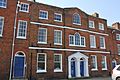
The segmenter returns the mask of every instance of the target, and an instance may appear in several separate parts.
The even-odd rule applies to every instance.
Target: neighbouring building
[[[74,78],[88,77],[105,76],[109,76],[113,67],[120,62],[119,58],[120,50],[120,40],[119,42],[120,34],[119,30],[120,24],[116,23],[110,28],[107,27],[107,20],[99,17],[99,14],[97,13],[90,15],[86,13],[78,8],[74,7],[68,8],[62,8],[45,4],[35,2],[35,0],[1,0],[0,3],[0,60],[0,79],[8,80],[22,78],[28,79],[30,78],[39,80],[40,79],[47,79]]]

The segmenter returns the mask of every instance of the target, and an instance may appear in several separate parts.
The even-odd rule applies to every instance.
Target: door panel
[[[81,76],[84,76],[84,61],[80,61],[80,72]]]
[[[14,76],[15,78],[19,78],[24,76],[24,57],[21,57],[17,56],[15,57],[14,68]]]
[[[75,69],[75,61],[71,62],[71,76],[74,77],[76,76],[75,72],[76,74]]]

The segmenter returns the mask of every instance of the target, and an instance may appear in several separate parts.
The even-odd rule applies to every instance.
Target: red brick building
[[[99,17],[99,14],[95,13],[93,15],[89,15],[78,8],[74,7],[70,8],[61,8],[40,3],[38,3],[32,0],[20,0],[20,2],[7,0],[3,0],[5,1],[0,2],[0,32],[1,36],[0,41],[0,70],[3,72],[0,72],[0,79],[2,79],[6,78],[6,80],[13,78],[13,79],[20,78],[26,78],[26,79],[30,78],[39,79],[44,78],[42,79],[71,78],[91,77],[100,76],[107,76],[109,75],[112,68],[112,62],[114,63],[113,65],[118,63],[119,61],[118,49],[116,45],[120,42],[119,41],[114,39],[115,35],[113,35],[114,30],[119,34],[119,30],[113,29],[107,28],[107,20]],[[112,43],[113,44],[116,43],[113,47]]]

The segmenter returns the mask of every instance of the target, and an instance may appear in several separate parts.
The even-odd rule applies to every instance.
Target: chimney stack
[[[95,12],[95,13],[91,15],[98,18],[99,18],[99,14]]]

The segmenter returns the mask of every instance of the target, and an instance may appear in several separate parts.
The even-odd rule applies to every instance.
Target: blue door
[[[16,56],[15,55],[15,59],[14,62],[15,60],[14,65],[14,78],[22,78],[24,75],[24,57]]]
[[[74,77],[75,77],[76,73],[75,75],[75,61],[72,61],[71,64],[71,76]]]
[[[80,61],[80,75],[83,76],[84,76],[84,61]]]

